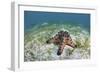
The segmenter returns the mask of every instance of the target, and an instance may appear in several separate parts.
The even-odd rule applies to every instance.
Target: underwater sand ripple
[[[89,59],[90,57],[90,37],[89,32],[82,28],[78,26],[73,26],[69,24],[70,25],[66,24],[66,25],[64,24],[57,26],[57,24],[55,25],[56,24],[52,25],[54,24],[50,25],[52,24],[49,25],[49,22],[47,25],[47,22],[44,26],[44,24],[40,26],[42,26],[42,28],[35,27],[35,31],[34,28],[34,26],[30,31],[30,32],[24,35],[25,39],[24,40],[25,44],[24,42],[24,61],[40,61],[55,60],[71,59]],[[57,56],[57,53],[56,55],[58,48],[58,47],[52,44],[48,45],[45,43],[47,39],[54,35],[58,32],[61,30],[68,31],[70,34],[74,42],[78,45],[76,49],[75,47],[75,49],[69,56],[70,50],[71,52],[70,48],[63,49],[65,50],[63,54],[61,56]]]

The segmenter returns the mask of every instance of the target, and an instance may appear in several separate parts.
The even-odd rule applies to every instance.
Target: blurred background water
[[[40,25],[45,22],[50,23],[60,24],[60,25],[64,23],[70,23],[75,26],[76,25],[81,26],[79,27],[83,27],[89,31],[90,31],[90,14],[76,13],[66,13],[52,12],[43,12],[29,11],[24,11],[24,24],[25,30],[27,30],[37,25]]]

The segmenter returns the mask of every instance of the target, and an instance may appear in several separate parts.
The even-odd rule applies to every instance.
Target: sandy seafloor
[[[91,56],[90,51],[91,51],[90,46],[90,34],[89,30],[85,29],[87,28],[81,27],[78,25],[76,25],[69,23],[58,24],[54,23],[45,22],[43,23],[42,23],[38,25],[36,25],[30,29],[26,31],[24,31],[24,60],[25,62],[32,61],[44,61],[59,60],[77,59],[90,59],[90,54]],[[65,47],[63,52],[61,56],[58,56],[57,53],[58,47],[56,45],[52,44],[46,44],[46,40],[47,40],[53,36],[61,30],[63,30],[69,32],[69,33],[72,38],[73,42],[77,44],[78,45],[77,48],[72,48],[68,46]],[[73,52],[70,54],[69,54],[72,50]]]

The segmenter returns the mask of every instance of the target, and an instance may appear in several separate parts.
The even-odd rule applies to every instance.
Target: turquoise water
[[[25,62],[32,61],[42,61],[55,60],[59,60],[76,59],[90,59],[90,15],[88,14],[82,14],[76,13],[78,14],[72,13],[59,13],[43,12],[37,12],[29,11],[25,11],[24,14],[24,60]],[[60,31],[62,30],[67,31],[68,31],[70,35],[72,38],[73,42],[77,44],[78,45],[77,48],[72,48],[67,46],[65,47],[63,52],[61,56],[58,56],[57,53],[58,47],[53,44],[46,44],[46,40],[47,40],[52,37]]]
[[[81,27],[86,28],[88,30],[90,30],[90,14],[76,13],[68,13],[54,12],[46,12],[32,11],[24,11],[24,27],[26,32],[27,30],[32,28],[33,27],[38,25],[38,26],[42,24],[43,23],[48,22],[46,23],[51,23],[52,24],[53,23],[62,25],[61,24],[71,23],[70,24],[75,26],[78,25]]]

